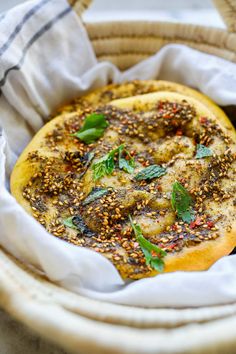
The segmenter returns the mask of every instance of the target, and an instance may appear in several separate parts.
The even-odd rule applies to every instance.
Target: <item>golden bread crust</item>
[[[27,197],[28,192],[33,184],[34,199],[40,186],[35,187],[33,176],[39,172],[48,160],[57,160],[68,151],[75,152],[77,148],[81,148],[81,143],[71,139],[70,134],[73,124],[81,125],[81,119],[90,112],[99,109],[117,114],[115,121],[111,120],[110,125],[101,141],[101,146],[93,144],[96,153],[94,161],[102,156],[107,147],[102,143],[117,146],[121,143],[121,137],[112,128],[112,124],[118,124],[122,112],[130,112],[131,119],[134,112],[143,119],[161,102],[173,102],[181,107],[192,109],[194,113],[194,117],[190,119],[178,134],[165,138],[165,134],[161,135],[163,128],[159,127],[159,131],[147,131],[143,128],[144,133],[137,137],[122,134],[129,149],[134,145],[140,155],[144,154],[145,144],[155,150],[149,157],[150,161],[160,161],[168,166],[168,174],[160,178],[156,184],[162,187],[165,195],[169,195],[171,186],[175,179],[180,179],[176,172],[179,168],[185,175],[193,191],[199,181],[199,175],[193,171],[194,178],[191,177],[191,168],[199,168],[199,173],[206,174],[207,168],[207,159],[200,161],[194,161],[194,132],[199,130],[199,119],[207,117],[210,123],[218,127],[219,132],[213,136],[214,140],[210,144],[220,156],[231,148],[232,154],[236,154],[236,132],[224,112],[207,97],[196,91],[184,86],[170,82],[149,80],[108,86],[95,91],[71,104],[62,108],[57,116],[46,124],[35,136],[18,159],[11,176],[11,192],[19,203],[54,235],[80,246],[85,246],[100,252],[114,263],[123,278],[138,279],[144,277],[156,275],[157,271],[146,265],[142,252],[137,250],[137,259],[143,258],[141,264],[135,263],[135,256],[130,256],[132,252],[123,247],[121,242],[117,241],[115,254],[110,251],[108,246],[100,246],[99,242],[92,244],[91,238],[97,241],[96,237],[85,238],[85,243],[78,239],[75,230],[65,229],[59,215],[59,224],[52,224],[56,214],[65,215],[65,205],[58,209],[56,204],[64,192],[41,198],[38,204]],[[205,238],[191,246],[176,247],[174,252],[169,251],[165,259],[165,273],[180,270],[192,271],[208,269],[213,263],[221,257],[229,254],[235,246],[236,235],[235,206],[232,202],[234,198],[231,196],[219,202],[215,196],[202,202],[205,209],[209,206],[207,217],[200,211],[200,215],[202,219],[201,228],[206,228]],[[152,242],[159,240],[157,244],[165,249],[165,245],[156,235],[160,233],[167,246],[173,244],[168,238],[168,227],[175,223],[175,213],[171,209],[169,201],[165,202],[162,194],[156,194],[146,190],[151,186],[144,183],[144,190],[137,190],[137,185],[133,186],[133,181],[128,174],[117,172],[114,176],[104,177],[96,183],[92,177],[92,170],[91,165],[81,179],[83,184],[81,188],[82,198],[74,203],[79,206],[91,189],[99,186],[116,189],[121,203],[130,204],[128,212],[133,211],[135,203],[131,204],[131,199],[146,200],[151,204],[155,195],[160,196],[159,201],[161,210],[166,214],[162,217],[154,208],[163,227],[156,234],[151,232],[152,228],[157,230],[152,218],[146,216],[151,212],[142,205],[145,214],[137,213],[134,217],[143,228],[144,236]],[[230,169],[231,177],[221,183],[227,186],[227,191],[236,188],[232,175],[235,171],[235,161]],[[180,150],[173,161],[173,166],[169,164],[168,150],[172,152],[173,147],[178,149],[181,145]],[[195,232],[194,226],[190,231],[188,225],[182,225],[177,223],[185,234],[187,229],[190,234]],[[55,131],[61,131],[63,136],[62,140],[53,141]],[[127,228],[127,215],[122,215],[121,219],[122,227]],[[216,230],[209,230],[208,226],[212,223],[209,218],[215,219]],[[93,230],[93,225],[87,216],[84,216],[87,224]],[[163,154],[156,152],[160,148],[167,157],[162,162]],[[142,164],[136,160],[137,171],[141,170]],[[137,247],[137,242],[130,236],[132,246]],[[93,210],[86,209],[81,212],[90,212],[93,219]],[[184,166],[187,160],[193,167],[189,168]],[[149,139],[148,143],[143,140],[145,133]],[[85,152],[88,153],[88,146],[82,146]],[[73,188],[78,187],[74,182],[70,181]],[[129,201],[124,195],[124,189],[129,197]],[[216,213],[223,215],[219,220]],[[118,180],[123,177],[123,185]],[[155,145],[157,141],[161,141],[160,145]],[[53,169],[53,165],[48,164],[49,168]],[[196,191],[193,197],[198,198]],[[211,238],[211,234],[218,235]],[[33,156],[37,151],[37,157]],[[95,203],[94,208],[99,206]]]

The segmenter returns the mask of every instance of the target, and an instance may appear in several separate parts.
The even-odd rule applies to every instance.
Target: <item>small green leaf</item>
[[[105,129],[109,125],[105,118],[105,116],[104,114],[92,113],[85,118],[83,127],[80,129],[83,131],[93,128],[101,128]]]
[[[134,232],[137,240],[139,243],[141,249],[144,254],[146,262],[146,264],[151,266],[151,267],[159,272],[162,272],[164,268],[164,263],[163,259],[167,254],[166,252],[159,247],[153,244],[149,241],[142,235],[142,231],[140,225],[138,224],[134,224],[132,219],[130,215],[129,216],[130,222]]]
[[[193,201],[188,191],[177,181],[173,184],[172,188],[171,201],[172,207],[177,214],[177,216],[183,220],[185,222],[189,223],[195,219],[194,212],[192,208]]]
[[[102,114],[92,113],[85,118],[84,123],[81,129],[73,135],[87,144],[90,144],[97,140],[103,135],[104,131],[108,126],[109,125],[105,118],[106,117]]]
[[[209,157],[213,155],[212,151],[208,148],[205,146],[201,144],[197,144],[196,158],[197,159],[203,158],[205,157]]]
[[[94,181],[95,181],[105,176],[105,175],[109,175],[113,172],[115,167],[115,163],[114,159],[115,155],[119,150],[117,150],[121,147],[117,147],[119,148],[114,149],[107,154],[105,155],[92,165],[93,171],[93,175]]]
[[[127,150],[121,149],[119,151],[119,168],[124,170],[126,172],[132,174],[134,170],[135,164],[134,158],[132,157],[131,156]],[[122,153],[126,155],[125,157],[122,157]]]
[[[69,217],[69,218],[63,220],[63,224],[68,227],[73,229],[77,229],[77,228],[73,223],[73,217]]]
[[[88,237],[90,237],[94,236],[94,232],[89,229],[84,222],[82,216],[80,215],[76,215],[74,216],[73,216],[63,220],[63,224],[68,227],[73,229],[77,230],[79,234],[83,234]]]
[[[158,165],[154,164],[155,165],[151,165],[141,170],[135,177],[135,179],[139,181],[140,180],[144,180],[149,179],[158,178],[162,176],[166,173],[166,169]]]
[[[108,170],[106,165],[106,161],[99,161],[92,165],[93,171],[93,177],[94,181],[101,179],[103,177],[108,174]]]
[[[85,131],[80,131],[76,133],[75,132],[75,136],[87,144],[91,144],[92,143],[101,137],[104,131],[104,129],[100,128],[92,128]]]
[[[97,199],[98,199],[105,195],[109,193],[109,190],[104,188],[96,187],[95,186],[83,202],[82,204],[85,205],[89,204]]]
[[[95,163],[92,165],[94,181],[98,180],[106,175],[111,175],[113,172],[115,168],[115,156],[118,152],[118,156],[119,168],[123,169],[127,172],[132,174],[134,166],[134,161],[132,157],[130,155],[127,150],[124,150],[124,144],[123,144],[118,147],[112,150],[101,158]],[[122,157],[122,153],[124,153],[131,159],[127,160],[126,159]]]

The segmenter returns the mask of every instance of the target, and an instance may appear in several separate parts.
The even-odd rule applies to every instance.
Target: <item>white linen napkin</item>
[[[24,147],[43,124],[49,114],[57,107],[65,102],[90,90],[105,85],[109,81],[118,82],[135,79],[162,79],[174,81],[194,87],[206,94],[219,104],[225,105],[236,104],[236,65],[216,57],[205,54],[181,45],[168,45],[153,56],[124,72],[120,72],[115,66],[107,62],[98,63],[86,33],[80,20],[65,0],[39,0],[28,2],[8,12],[0,17],[0,125],[2,129],[0,139],[0,244],[15,256],[27,263],[31,264],[45,272],[50,279],[71,290],[94,298],[123,304],[152,307],[169,306],[173,307],[202,306],[228,303],[236,300],[236,256],[223,257],[206,272],[178,272],[159,275],[153,278],[139,280],[125,284],[112,264],[101,255],[87,249],[73,246],[47,233],[41,225],[24,211],[9,192],[9,178],[13,165]]]

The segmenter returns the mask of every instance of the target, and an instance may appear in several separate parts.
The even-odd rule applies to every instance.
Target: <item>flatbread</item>
[[[106,87],[92,93],[61,109],[60,113],[40,130],[23,152],[16,164],[11,177],[11,192],[22,206],[55,236],[81,247],[87,247],[107,257],[116,267],[123,278],[136,279],[155,275],[160,271],[153,265],[134,232],[135,224],[140,226],[143,238],[167,253],[163,258],[156,252],[152,251],[151,256],[155,261],[159,256],[166,272],[181,270],[206,270],[219,258],[230,253],[235,246],[236,234],[236,209],[235,204],[236,134],[230,122],[221,109],[214,104],[205,96],[191,89],[173,83],[153,81],[134,82]],[[101,114],[110,122],[101,138],[92,144],[87,144],[71,135],[82,127],[84,119],[93,113]],[[94,180],[94,165],[107,154],[123,144],[127,162],[133,157],[135,166],[131,174],[119,167],[119,154],[115,153],[115,167],[113,173]],[[187,222],[177,214],[171,202],[173,195],[173,186],[176,181],[183,186],[193,201],[191,221]],[[137,175],[147,167],[155,165],[160,167],[166,171],[160,176],[149,179],[137,180]],[[213,155],[196,159],[197,144],[206,147]],[[91,200],[91,196],[104,192],[103,195]],[[132,229],[129,215],[134,223]],[[127,97],[119,99],[111,100],[118,97]]]

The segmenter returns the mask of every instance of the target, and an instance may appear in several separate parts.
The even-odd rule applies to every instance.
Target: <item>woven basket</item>
[[[220,306],[200,308],[172,309],[149,309],[115,305],[86,298],[70,292],[50,282],[46,278],[38,276],[15,259],[2,249],[0,253],[0,305],[14,317],[41,335],[56,343],[71,352],[92,354],[101,353],[207,353],[236,352],[236,303]],[[179,24],[151,22],[118,22],[86,24],[87,30],[97,56],[99,60],[109,60],[123,70],[131,66],[154,53],[168,43],[183,43],[207,53],[213,54],[228,60],[236,62],[236,0],[215,0],[216,5],[226,23],[228,31],[199,26]],[[87,5],[91,2],[87,0],[70,1],[80,17]]]

